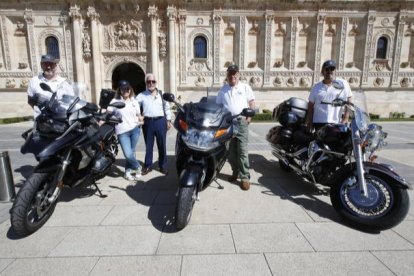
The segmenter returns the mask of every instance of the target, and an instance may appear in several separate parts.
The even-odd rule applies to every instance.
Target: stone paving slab
[[[362,232],[337,223],[328,222],[326,223],[297,223],[297,226],[315,250],[316,251],[357,251],[380,250],[414,250],[414,245],[402,237],[391,230],[383,231],[376,234]]]
[[[275,275],[289,275],[293,276],[314,275],[333,275],[337,276],[342,275],[355,275],[366,276],[370,275],[374,276],[385,275],[394,275],[385,265],[374,256],[368,252],[314,252],[312,253],[265,253],[266,259],[274,276]]]
[[[52,250],[48,256],[110,256],[133,255],[150,255],[155,254],[161,233],[152,226],[94,226],[92,227],[78,227],[74,229]]]
[[[414,269],[414,251],[373,251],[372,254],[374,255],[396,275],[404,275],[409,276],[413,275]]]
[[[167,275],[171,276],[180,275],[181,264],[182,256],[123,256],[121,257],[101,257],[89,275],[118,275],[122,276],[129,275]]]
[[[201,276],[222,275],[235,275],[233,276],[248,275],[257,276],[261,275],[268,276],[272,275],[263,254],[220,254],[216,255],[185,255],[183,258],[181,275],[185,276],[186,275],[190,276],[195,275]]]
[[[89,273],[94,267],[98,260],[98,257],[77,257],[73,258],[41,258],[21,259],[17,259],[2,272],[2,275],[60,275],[58,276],[67,275],[89,275]]]
[[[99,225],[103,219],[107,216],[113,207],[111,206],[59,206],[59,208],[56,208],[52,216],[44,226],[88,226]]]

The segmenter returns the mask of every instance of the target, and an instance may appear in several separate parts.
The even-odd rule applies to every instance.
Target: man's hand
[[[247,124],[250,124],[252,119],[251,117],[246,117],[246,120]]]
[[[169,130],[172,126],[172,125],[171,121],[167,121],[167,130]]]

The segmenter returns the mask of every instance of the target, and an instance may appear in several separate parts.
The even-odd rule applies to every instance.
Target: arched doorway
[[[112,88],[116,90],[120,80],[126,80],[130,83],[133,88],[136,95],[146,89],[145,80],[145,74],[141,67],[134,63],[129,62],[121,64],[114,69],[112,76]]]

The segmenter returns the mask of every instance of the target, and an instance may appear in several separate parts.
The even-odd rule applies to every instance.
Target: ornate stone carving
[[[234,35],[235,33],[235,29],[231,21],[227,21],[227,26],[225,30],[224,31],[224,35]]]
[[[258,24],[256,20],[252,20],[252,25],[248,32],[249,35],[258,35],[260,31],[258,25]]]
[[[296,44],[296,37],[297,31],[298,17],[292,17],[291,37],[290,46],[290,54],[289,69],[292,70],[295,68],[295,62]]]
[[[46,16],[44,19],[44,23],[49,26],[52,25],[52,17],[50,16]]]
[[[91,49],[91,41],[90,37],[88,33],[84,33],[83,39],[82,40],[82,44],[83,56],[85,60],[89,60],[92,56]]]
[[[79,6],[75,5],[76,6],[71,6],[69,9],[69,15],[72,19],[72,20],[76,21],[74,20],[81,20],[82,18],[82,17]]]
[[[385,27],[389,25],[390,21],[390,19],[388,18],[383,18],[381,21],[381,25]]]
[[[112,23],[108,25],[106,33],[108,40],[107,46],[109,50],[123,50],[132,51],[130,50],[146,51],[146,36],[142,29],[143,20],[137,20],[131,19],[129,22],[120,20],[118,22]]]
[[[203,18],[199,17],[198,19],[197,17],[196,24],[199,25],[203,25],[204,21]]]
[[[256,88],[260,86],[261,82],[261,81],[260,77],[256,76],[252,76],[249,82],[249,83],[252,87],[256,87]]]
[[[186,82],[186,75],[187,77],[186,70],[186,47],[185,47],[187,39],[186,34],[186,15],[185,11],[181,10],[180,9],[178,19],[179,17],[179,38],[180,44],[179,42],[180,52],[180,64],[179,62],[180,70],[180,79],[181,83],[185,84]]]
[[[289,77],[287,81],[286,80],[286,85],[289,87],[294,87],[296,83],[296,78],[292,77]]]
[[[378,71],[384,71],[385,69],[389,71],[391,71],[391,67],[389,66],[388,61],[387,59],[377,59],[373,61],[374,66],[377,72]]]
[[[348,84],[349,82],[350,86],[354,88],[359,86],[359,79],[356,77],[350,77],[348,80]]]
[[[330,37],[334,37],[336,34],[336,30],[333,28],[334,22],[330,20],[326,23],[328,24],[328,28],[325,32],[325,36]]]
[[[14,78],[10,79],[7,79],[6,82],[6,88],[15,88],[16,86],[16,82]]]
[[[284,62],[284,59],[277,59],[274,64],[273,67],[279,68],[283,66]]]
[[[414,31],[412,27],[412,22],[410,22],[409,21],[408,26],[404,33],[404,36],[414,36]]]
[[[212,71],[209,60],[208,59],[204,59],[196,58],[190,61],[190,66],[188,67],[188,71],[203,71],[207,70],[208,71]]]
[[[411,81],[410,78],[405,77],[403,78],[402,78],[400,82],[400,86],[403,88],[405,88],[409,87]]]
[[[275,36],[279,37],[284,36],[282,37],[286,36],[286,31],[283,27],[283,22],[282,20],[278,20],[277,23],[277,28],[274,34]]]
[[[27,32],[24,22],[23,22],[19,20],[16,23],[16,29],[14,33],[15,36],[26,36],[26,32]]]
[[[167,37],[165,32],[164,31],[160,31],[159,33],[158,31],[159,45],[159,53],[161,58],[165,58],[167,55]]]
[[[374,81],[373,83],[375,87],[381,87],[384,83],[384,79],[380,77],[377,77]]]
[[[348,36],[352,37],[356,36],[360,34],[360,32],[358,28],[358,26],[356,22],[357,21],[353,21],[352,23],[352,27],[348,34]]]
[[[299,32],[299,36],[307,36],[310,30],[309,26],[310,26],[309,22],[305,20],[301,20],[302,27],[300,31]]]
[[[240,69],[244,69],[245,55],[246,39],[245,35],[246,23],[246,17],[242,16],[240,18],[240,58],[240,65],[239,63]]]
[[[205,79],[202,75],[198,75],[196,80],[195,81],[195,85],[198,87],[204,87],[206,83],[205,84]]]
[[[29,79],[22,79],[21,81],[20,88],[27,88],[29,83]]]
[[[28,66],[29,65],[25,62],[19,62],[18,65],[18,69],[26,69]]]
[[[309,87],[310,85],[310,79],[307,77],[301,77],[299,81],[299,86],[302,87]]]
[[[273,82],[273,85],[276,87],[281,87],[284,81],[285,80],[281,77],[276,77]]]

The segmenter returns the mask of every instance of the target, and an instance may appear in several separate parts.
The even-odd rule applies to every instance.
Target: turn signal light
[[[179,125],[180,129],[186,132],[188,129],[188,125],[184,120],[180,119],[179,120]]]
[[[226,134],[227,133],[227,129],[218,129],[220,130],[216,131],[215,136],[215,138],[218,138]]]

